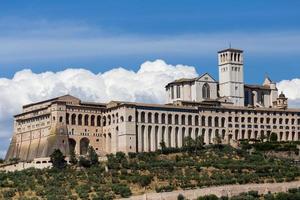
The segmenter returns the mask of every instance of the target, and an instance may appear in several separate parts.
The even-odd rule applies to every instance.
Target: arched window
[[[176,113],[175,118],[175,124],[178,125],[179,123],[179,117]]]
[[[66,112],[66,124],[69,124],[69,117],[70,117],[68,112],[67,114]]]
[[[208,83],[205,83],[202,88],[202,95],[203,99],[209,99],[210,97],[210,87]]]
[[[132,117],[133,116],[129,115],[128,120],[128,122],[132,122]]]
[[[97,126],[100,127],[101,125],[101,116],[97,116]]]
[[[154,118],[155,123],[158,124],[159,122],[159,114],[157,113],[155,113]]]
[[[172,114],[168,114],[168,124],[172,124]]]
[[[152,123],[152,113],[150,111],[148,114],[148,123]]]
[[[195,116],[195,126],[199,126],[199,116]]]
[[[106,126],[106,116],[104,116],[103,119],[103,126]]]
[[[166,116],[164,113],[161,115],[161,123],[164,124],[165,124],[165,120]]]
[[[141,122],[144,123],[145,123],[145,112],[141,112]]]
[[[185,125],[185,115],[182,115],[181,118],[181,124],[184,125]]]
[[[74,125],[76,124],[76,115],[74,114],[72,114],[71,119],[71,124]]]
[[[188,117],[188,125],[192,125],[192,116],[190,114]]]
[[[88,124],[89,118],[89,117],[90,116],[86,115],[84,117],[84,125],[86,126],[90,125]]]
[[[93,114],[91,117],[91,123],[90,124],[91,126],[95,126],[95,116]]]
[[[78,117],[78,125],[80,125],[81,127],[82,123],[82,114],[79,114]]]

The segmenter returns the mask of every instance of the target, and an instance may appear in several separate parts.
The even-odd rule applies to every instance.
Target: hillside
[[[1,198],[8,199],[87,199],[110,199],[140,194],[147,192],[158,192],[171,191],[177,189],[189,189],[198,188],[216,185],[258,183],[269,183],[299,180],[300,174],[299,168],[293,164],[291,160],[280,158],[268,157],[261,151],[254,151],[250,154],[246,149],[250,147],[242,149],[235,149],[229,146],[223,145],[212,145],[206,147],[196,148],[192,147],[180,149],[165,149],[162,151],[150,153],[142,153],[138,154],[132,153],[127,156],[120,152],[115,155],[108,155],[108,162],[102,162],[86,168],[75,166],[69,166],[64,169],[30,169],[19,172],[7,173],[0,172],[0,188]]]

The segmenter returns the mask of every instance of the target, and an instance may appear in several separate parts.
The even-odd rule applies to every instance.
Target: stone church
[[[106,103],[85,102],[75,97],[67,95],[23,106],[23,112],[14,116],[14,130],[10,145],[5,159],[18,158],[23,161],[31,161],[36,158],[48,157],[57,147],[67,156],[72,149],[78,155],[85,155],[89,146],[93,146],[96,151],[100,156],[121,151],[126,153],[131,152],[143,152],[154,151],[160,148],[160,142],[164,141],[167,147],[182,147],[183,139],[188,136],[195,138],[202,134],[205,144],[212,144],[216,135],[220,136],[223,143],[229,143],[244,139],[258,139],[262,137],[268,137],[273,132],[277,134],[280,141],[300,140],[300,110],[288,108],[287,98],[282,94],[278,95],[276,84],[266,77],[261,85],[250,85],[244,83],[243,50],[229,48],[218,52],[219,82],[207,73],[192,79],[183,78],[166,84],[166,104],[151,104],[132,102],[113,101]]]

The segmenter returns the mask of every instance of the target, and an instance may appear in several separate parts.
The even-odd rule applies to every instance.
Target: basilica
[[[56,149],[60,149],[67,157],[72,149],[78,155],[85,155],[89,146],[93,146],[99,156],[121,151],[126,153],[131,152],[144,152],[155,151],[161,148],[160,144],[163,140],[167,147],[181,147],[185,137],[189,136],[193,138],[202,135],[206,145],[214,142],[214,138],[218,135],[223,143],[230,144],[235,143],[242,139],[257,139],[269,137],[271,133],[276,133],[279,141],[292,141],[300,139],[300,110],[289,108],[287,99],[283,93],[279,94],[275,83],[267,77],[258,85],[251,85],[244,82],[243,50],[229,48],[218,52],[218,64],[219,76],[217,80],[208,73],[191,79],[183,77],[167,84],[165,87],[167,99],[165,104],[151,104],[135,102],[112,101],[108,103],[85,102],[73,96],[67,95],[23,106],[23,112],[14,116],[14,129],[10,145],[6,156],[6,160],[14,158],[29,162],[35,159],[48,157]]]

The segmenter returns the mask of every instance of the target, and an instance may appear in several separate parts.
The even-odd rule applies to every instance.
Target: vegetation
[[[287,193],[282,192],[273,194],[270,193],[266,194],[258,194],[258,192],[256,191],[251,191],[244,193],[242,193],[236,196],[230,197],[232,198],[226,197],[221,197],[219,198],[215,195],[208,195],[196,198],[198,199],[196,200],[300,200],[300,188],[289,189]],[[186,198],[182,195],[181,194],[180,199],[184,199]],[[179,195],[178,198],[179,200]]]
[[[50,155],[50,159],[52,163],[54,168],[58,169],[62,169],[66,167],[66,164],[65,157],[62,152],[58,149],[55,149],[53,153]]]
[[[63,166],[64,158],[59,151],[55,151],[51,156],[52,161],[55,167],[51,169],[29,169],[17,172],[9,173],[0,172],[0,198],[9,199],[24,196],[29,198],[56,199],[112,199],[122,197],[127,197],[133,194],[141,194],[145,192],[161,192],[172,191],[178,189],[189,189],[229,184],[263,183],[267,182],[270,183],[296,180],[300,175],[300,170],[292,161],[278,158],[269,158],[265,156],[264,151],[255,151],[248,154],[247,148],[239,149],[235,149],[227,145],[223,145],[216,141],[216,144],[203,147],[203,139],[200,137],[195,140],[186,137],[183,148],[167,148],[162,141],[161,145],[162,149],[156,152],[144,153],[130,153],[127,155],[121,152],[114,154],[107,155],[107,162],[99,162],[94,149],[90,148],[86,157],[80,157],[78,163],[74,161],[72,166]],[[200,198],[215,199],[215,196],[202,197]],[[244,146],[251,144],[245,142]],[[181,196],[177,199],[185,198]]]

